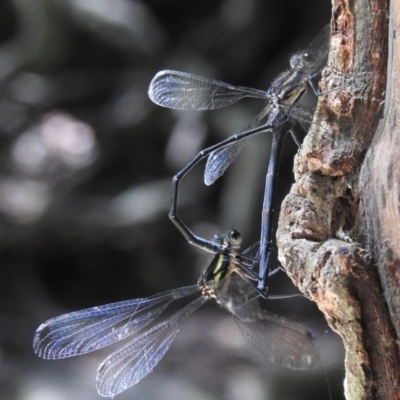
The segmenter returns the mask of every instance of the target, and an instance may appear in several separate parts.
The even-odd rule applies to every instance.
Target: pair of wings
[[[247,97],[269,100],[269,104],[259,113],[251,123],[235,134],[236,135],[253,129],[276,108],[275,102],[270,102],[272,97],[278,98],[278,92],[283,88],[277,82],[283,80],[278,78],[267,91],[232,85],[216,80],[179,71],[166,70],[157,73],[151,82],[148,93],[151,100],[161,106],[174,109],[196,111],[211,110],[227,106]],[[297,84],[302,84],[311,80],[313,76],[321,70],[324,64],[329,48],[330,29],[327,25],[304,52],[292,57],[290,62],[292,69],[285,74],[290,79],[295,74],[301,75]],[[241,139],[210,154],[206,166],[204,178],[206,184],[210,185],[223,174],[241,151],[246,139]],[[311,122],[312,112],[299,109],[295,111],[290,108],[291,117],[304,121]],[[281,105],[282,112],[285,113],[285,107]]]
[[[199,292],[198,285],[192,285],[145,298],[129,300],[83,310],[62,315],[44,322],[37,330],[34,337],[33,346],[36,355],[46,359],[59,359],[84,354],[112,344],[134,334],[154,320],[174,300]],[[187,317],[208,300],[202,295],[164,321],[143,332],[108,356],[98,367],[96,378],[96,387],[101,396],[112,397],[137,383],[152,371],[168,350]],[[315,365],[320,355],[312,332],[300,325],[262,310],[256,301],[240,306],[240,311],[233,312],[237,325],[246,339],[259,354],[278,364],[291,369],[307,369]],[[244,285],[252,286],[242,279]]]

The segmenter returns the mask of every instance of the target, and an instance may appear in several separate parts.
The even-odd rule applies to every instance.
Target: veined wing
[[[292,106],[281,106],[282,110],[291,118],[299,123],[306,133],[307,132],[313,120],[313,117],[316,110],[315,108],[310,107],[299,104]]]
[[[245,87],[235,86],[213,79],[178,71],[169,70],[165,70],[157,73],[150,83],[148,94],[151,100],[158,105],[172,109],[198,111],[215,109],[227,106],[240,100],[246,97],[251,97],[265,99],[269,98],[267,92],[255,89]]]
[[[330,26],[329,24],[322,29],[303,54],[302,61],[303,65],[306,70],[308,74],[312,75],[318,73],[322,68],[326,62],[326,59],[329,51],[330,39],[331,35]]]
[[[123,391],[137,383],[152,371],[168,350],[187,317],[207,300],[203,295],[176,313],[169,319],[155,326],[134,339],[113,353],[102,362],[98,369],[96,379],[96,386],[100,396],[111,397]]]
[[[314,335],[311,330],[302,325],[268,312],[258,307],[254,307],[252,302],[242,308],[235,316],[236,322],[242,334],[254,349],[260,354],[271,361],[286,368],[297,370],[304,370],[314,367],[319,360],[319,350]]]
[[[263,310],[260,306],[258,300],[259,295],[252,284],[236,273],[231,273],[230,278],[222,281],[214,291],[218,302],[233,315],[242,334],[254,349],[260,354],[271,361],[286,368],[301,370],[312,368],[319,361],[319,350],[312,331],[302,325]]]
[[[217,179],[223,175],[228,167],[232,164],[241,151],[245,143],[246,139],[241,140],[233,143],[211,153],[208,158],[205,169],[204,178],[204,182],[206,185],[210,185],[214,183]]]
[[[205,185],[211,185],[220,177],[224,174],[227,169],[237,157],[244,145],[247,138],[244,138],[213,152],[208,157],[205,169],[204,178]],[[240,134],[255,128],[260,121],[271,112],[271,107],[265,107],[254,119],[251,123],[232,136]]]
[[[86,309],[65,314],[51,319],[41,324],[35,333],[33,343],[34,350],[37,355],[46,359],[59,359],[84,354],[109,345],[123,339],[144,327],[160,314],[174,300],[194,293],[199,290],[196,284],[186,287],[173,290],[145,298],[134,299]]]

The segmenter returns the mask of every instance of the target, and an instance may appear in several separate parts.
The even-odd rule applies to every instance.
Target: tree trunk
[[[346,370],[345,389],[346,399],[400,399],[400,359],[397,339],[400,333],[399,309],[400,305],[400,221],[399,204],[400,176],[399,139],[400,128],[395,116],[400,114],[400,43],[397,35],[400,31],[400,2],[392,1],[389,8],[388,0],[363,0],[347,1],[333,0],[332,33],[330,59],[320,84],[321,91],[344,87],[320,97],[318,110],[313,125],[295,161],[295,183],[282,205],[277,236],[280,261],[291,278],[307,296],[316,302],[325,315],[331,327],[342,337],[346,352],[345,366]]]

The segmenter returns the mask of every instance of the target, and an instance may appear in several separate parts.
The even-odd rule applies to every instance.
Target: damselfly
[[[153,370],[168,350],[187,317],[208,300],[213,298],[233,315],[242,334],[257,352],[271,361],[286,368],[302,370],[311,368],[319,361],[319,351],[313,333],[306,327],[262,309],[259,303],[259,295],[251,282],[254,277],[251,270],[256,262],[247,252],[240,254],[241,235],[233,229],[228,235],[217,235],[211,240],[221,251],[216,254],[208,267],[201,275],[197,284],[168,291],[149,297],[119,302],[69,313],[51,319],[40,325],[34,336],[33,347],[36,354],[44,359],[60,359],[85,354],[115,343],[132,335],[149,324],[166,309],[172,301],[194,294],[201,295],[165,320],[140,334],[107,357],[98,367],[96,378],[96,386],[100,396],[111,397],[122,392],[137,383]]]
[[[170,218],[191,244],[204,248],[203,239],[196,236],[183,222],[177,214],[177,200],[180,180],[199,162],[208,156],[205,173],[205,184],[211,184],[223,174],[239,153],[247,137],[261,132],[272,131],[273,136],[272,141],[271,156],[268,168],[262,213],[262,222],[260,244],[260,260],[257,289],[261,292],[267,292],[268,263],[272,240],[273,201],[275,195],[277,179],[277,169],[284,135],[289,129],[288,123],[292,117],[311,120],[311,114],[302,112],[297,103],[309,85],[316,95],[320,94],[316,90],[312,80],[321,70],[325,63],[329,48],[330,28],[326,25],[306,50],[291,57],[290,62],[291,69],[278,76],[267,91],[232,85],[216,80],[182,72],[168,70],[159,72],[153,79],[149,88],[149,96],[152,101],[161,106],[182,110],[211,110],[227,106],[246,97],[260,98],[268,101],[267,105],[250,124],[227,139],[198,153],[173,179],[170,212]]]

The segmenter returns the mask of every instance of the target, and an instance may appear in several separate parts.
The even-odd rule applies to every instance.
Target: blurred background
[[[167,217],[171,176],[179,170],[201,149],[217,142],[246,125],[264,105],[261,100],[246,100],[225,109],[199,113],[170,111],[152,104],[146,93],[152,77],[161,69],[177,69],[218,79],[237,85],[266,89],[275,76],[287,68],[290,54],[306,47],[330,18],[330,1],[258,0],[147,0],[2,0],[0,11],[0,399],[37,400],[100,399],[95,388],[95,372],[100,361],[112,351],[107,348],[85,356],[58,361],[47,361],[37,358],[32,351],[32,335],[40,323],[62,313],[121,300],[152,295],[173,288],[195,283],[212,256],[189,245]],[[343,350],[339,338],[328,328],[315,306],[305,299],[298,298],[265,302],[268,309],[309,326],[317,333],[323,361],[313,371],[293,372],[271,365],[252,350],[238,330],[231,316],[211,301],[189,318],[166,356],[148,377],[117,399],[219,399],[223,400],[296,399],[343,399]],[[181,217],[197,234],[207,238],[235,227],[243,233],[245,248],[259,239],[261,208],[270,143],[267,135],[252,138],[223,178],[209,188],[202,183],[203,163],[184,181],[179,209]],[[277,210],[292,181],[292,161],[297,148],[287,136],[282,160]],[[270,281],[272,294],[290,294],[298,291],[281,272]]]

